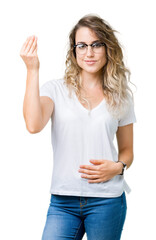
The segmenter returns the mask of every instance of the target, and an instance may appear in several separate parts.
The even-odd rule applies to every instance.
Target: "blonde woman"
[[[53,152],[53,169],[52,180],[50,190],[50,204],[48,208],[46,222],[41,240],[82,239],[86,231],[87,240],[120,240],[126,215],[127,207],[125,192],[126,188],[124,177],[124,169],[131,166],[133,159],[133,124],[136,120],[133,101],[133,94],[128,85],[130,72],[124,65],[122,49],[115,35],[115,30],[104,20],[100,16],[89,14],[80,19],[70,32],[69,39],[69,49],[67,53],[65,74],[63,78],[51,80],[46,82],[39,88],[39,60],[37,54],[37,39],[35,36],[29,37],[22,47],[20,54],[26,65],[27,69],[27,78],[23,109],[24,117],[28,131],[31,133],[41,132],[51,117],[51,132]],[[118,153],[113,143],[114,136],[117,136]]]

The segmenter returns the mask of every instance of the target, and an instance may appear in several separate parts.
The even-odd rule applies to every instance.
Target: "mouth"
[[[85,60],[85,63],[89,65],[92,65],[96,63],[98,61],[92,60]]]

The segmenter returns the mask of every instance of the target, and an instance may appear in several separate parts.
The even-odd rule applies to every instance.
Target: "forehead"
[[[99,39],[97,36],[94,31],[89,28],[85,27],[80,27],[77,31],[75,37],[76,44],[78,42],[87,42],[85,43],[91,42],[96,40],[100,40]]]

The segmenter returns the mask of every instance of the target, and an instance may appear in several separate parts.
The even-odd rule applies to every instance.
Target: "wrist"
[[[27,68],[27,73],[38,73],[39,72],[39,68]]]
[[[123,165],[121,162],[116,162],[117,171],[117,175],[120,175],[122,173]]]

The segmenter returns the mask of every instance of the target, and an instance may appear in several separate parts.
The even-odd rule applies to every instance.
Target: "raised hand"
[[[37,37],[35,36],[31,36],[27,38],[27,39],[23,45],[20,52],[20,55],[26,65],[28,71],[29,70],[38,70],[40,66],[39,57],[38,59],[37,50]]]

